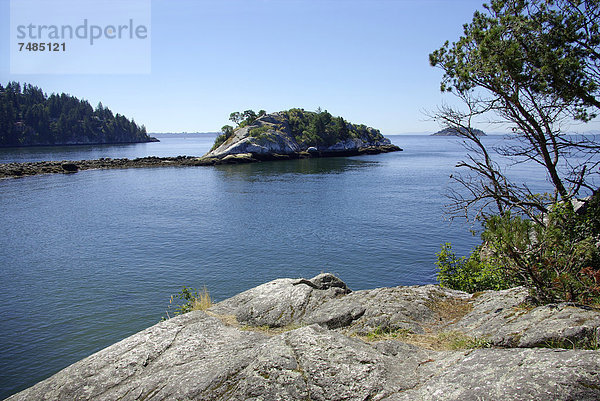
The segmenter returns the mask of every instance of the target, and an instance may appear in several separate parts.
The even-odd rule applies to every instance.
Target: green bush
[[[169,311],[171,311],[171,307],[176,300],[182,301],[182,303],[176,305],[172,315],[178,315],[187,313],[196,310],[206,310],[212,306],[212,300],[206,287],[200,290],[183,286],[181,291],[175,295],[171,295],[168,307],[166,312],[166,316],[161,319],[166,320],[171,318]]]
[[[221,134],[217,136],[213,145],[210,151],[212,151],[216,149],[234,134],[234,128],[228,125],[226,125],[221,128],[222,134]]]
[[[481,246],[475,248],[469,257],[457,257],[452,250],[450,243],[445,243],[437,255],[437,261],[438,273],[437,278],[441,286],[471,293],[486,290],[500,290],[509,288],[515,285],[515,281],[510,278],[505,270],[496,263],[490,260],[480,260]]]
[[[210,150],[211,151],[215,150],[216,149],[220,146],[228,139],[225,134],[221,134],[217,136],[213,145]]]
[[[262,135],[266,133],[272,129],[270,127],[265,125],[260,127],[254,128],[249,131],[249,135],[252,137],[254,137],[258,138]]]
[[[495,216],[487,220],[482,238],[489,244],[494,256],[519,283],[530,288],[534,297],[540,302],[545,303],[559,301],[568,301],[588,304],[600,302],[600,254],[597,244],[600,232],[598,222],[598,200],[595,199],[587,205],[585,213],[577,214],[569,204],[556,204],[546,216],[545,224],[539,224],[508,213],[503,216]]]
[[[481,247],[476,248],[468,258],[464,257],[458,258],[452,251],[450,244],[445,244],[437,255],[438,279],[442,286],[470,292],[492,289],[497,290],[516,285],[523,285],[529,288],[536,301],[543,303],[566,301],[587,304],[600,304],[600,193],[597,193],[580,212],[575,212],[571,204],[562,203],[554,205],[544,217],[544,223],[539,223],[507,213],[501,216],[492,216],[485,221],[482,236],[486,252],[485,258],[481,257]]]
[[[363,125],[356,125],[348,123],[341,117],[334,117],[328,112],[319,110],[315,112],[306,111],[302,109],[291,109],[286,112],[292,134],[298,143],[307,146],[317,146],[321,145],[328,146],[332,145],[340,141],[352,138],[357,138],[362,136],[370,138],[383,139],[379,131],[374,131]]]

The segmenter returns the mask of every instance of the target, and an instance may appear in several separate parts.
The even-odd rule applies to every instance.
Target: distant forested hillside
[[[65,144],[90,144],[113,143],[148,142],[156,139],[147,136],[145,126],[139,126],[133,121],[120,114],[115,114],[107,108],[103,107],[101,103],[94,109],[88,102],[66,94],[52,94],[48,96],[39,88],[29,84],[20,85],[16,82],[10,82],[5,87],[0,84],[0,146],[56,145]]]

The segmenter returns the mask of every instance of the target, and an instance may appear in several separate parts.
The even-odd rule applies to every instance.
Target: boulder
[[[310,280],[302,279],[278,279],[241,293],[212,307],[211,312],[220,315],[233,315],[239,323],[254,326],[283,327],[293,325],[298,325],[305,322],[304,317],[307,313],[315,310],[326,301],[348,293],[349,289],[343,282],[333,275],[327,273],[318,275]]]
[[[257,160],[253,158],[252,154],[250,153],[240,153],[238,154],[231,154],[226,156],[222,159],[220,161],[225,164],[234,164],[247,163],[256,162]]]
[[[72,163],[63,163],[61,166],[65,173],[74,173],[78,171],[79,169],[79,168],[76,164]]]
[[[450,400],[472,401],[481,400],[597,400],[600,396],[600,383],[597,372],[600,367],[600,356],[598,351],[547,349],[478,349],[470,351],[458,352],[443,356],[437,361],[434,356],[431,361],[430,376],[426,377],[418,387],[392,395],[388,400],[401,401],[423,400],[427,401]],[[452,361],[452,365],[448,366],[448,361]]]

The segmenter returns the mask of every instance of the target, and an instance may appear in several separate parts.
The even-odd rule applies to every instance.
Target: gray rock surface
[[[398,393],[387,399],[396,401],[431,400],[459,400],[463,401],[490,400],[598,400],[600,396],[600,380],[598,376],[600,365],[600,356],[598,351],[584,351],[549,349],[480,349],[461,353],[460,357],[455,356],[451,366],[446,365],[441,369],[432,368],[435,372],[423,384],[405,392]],[[440,363],[434,360],[433,364]]]
[[[566,303],[545,305],[536,307],[527,304],[529,298],[526,289],[522,287],[501,291],[489,291],[477,296],[472,300],[473,310],[449,328],[462,331],[478,337],[487,337],[491,343],[498,346],[509,347],[564,346],[572,348],[585,343],[599,343],[600,314],[598,310]]]
[[[600,311],[564,304],[537,307],[527,306],[527,292],[522,288],[472,295],[431,285],[388,288],[351,292],[341,280],[331,274],[321,274],[311,279],[278,279],[249,290],[215,305],[207,311],[195,311],[157,324],[72,365],[36,385],[13,396],[11,400],[297,400],[600,400],[600,350],[531,348],[553,338],[556,344],[590,345],[600,326]],[[424,341],[449,332],[459,332],[467,338],[485,338],[501,347],[474,349],[466,347],[433,349]]]
[[[233,315],[239,323],[254,326],[283,327],[306,322],[305,317],[306,313],[317,309],[328,300],[332,299],[350,292],[346,285],[336,277],[330,274],[321,274],[310,280],[302,279],[278,279],[241,293],[212,307],[211,312],[220,315]]]

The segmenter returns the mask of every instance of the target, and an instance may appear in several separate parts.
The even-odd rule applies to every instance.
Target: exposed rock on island
[[[321,274],[311,279],[278,279],[249,290],[214,305],[206,311],[194,311],[157,324],[72,365],[36,385],[13,396],[11,400],[88,399],[99,400],[175,399],[196,400],[468,400],[600,400],[600,352],[598,346],[600,331],[600,310],[566,303],[542,306],[531,305],[525,288],[469,294],[432,285],[373,289],[353,292],[338,278],[330,274]]]

